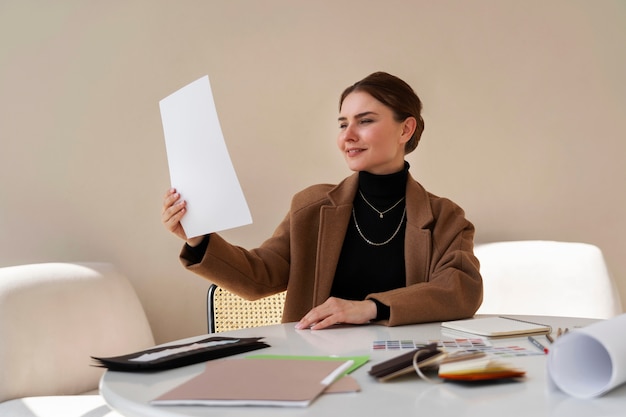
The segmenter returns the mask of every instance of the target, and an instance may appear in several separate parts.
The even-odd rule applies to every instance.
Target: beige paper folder
[[[196,405],[219,406],[241,406],[245,405],[306,407],[322,393],[350,367],[353,362],[272,359],[236,358],[208,362],[204,371],[199,375],[156,398],[150,403],[156,405]]]

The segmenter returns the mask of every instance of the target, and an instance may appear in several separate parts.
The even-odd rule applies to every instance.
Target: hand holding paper
[[[212,94],[208,76],[204,76],[160,101],[160,107],[172,186],[179,191],[187,203],[187,213],[180,221],[188,238],[249,224],[252,222],[250,213],[225,144]]]

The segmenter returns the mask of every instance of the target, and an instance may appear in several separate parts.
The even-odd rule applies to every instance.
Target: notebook
[[[535,334],[549,334],[552,330],[551,326],[543,324],[531,322],[503,316],[498,316],[494,317],[490,317],[451,321],[441,323],[441,327],[445,329],[487,337],[495,338],[502,337],[512,337],[525,336]]]
[[[400,376],[412,373],[416,373],[413,362],[415,356],[419,351],[419,355],[415,360],[420,369],[436,365],[438,361],[445,353],[438,349],[436,343],[425,346],[405,353],[382,362],[375,365],[369,370],[369,374],[374,377],[380,382],[385,382]]]
[[[240,358],[232,358],[207,363],[204,371],[199,375],[167,392],[151,401],[152,405],[194,405],[217,406],[258,406],[307,407],[334,382],[343,376],[353,364],[353,360],[341,361],[324,361],[304,359]]]

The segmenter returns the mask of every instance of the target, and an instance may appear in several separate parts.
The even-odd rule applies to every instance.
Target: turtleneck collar
[[[403,169],[395,173],[384,175],[377,175],[364,171],[359,171],[359,188],[365,195],[379,199],[383,199],[395,197],[399,197],[405,194],[408,171],[410,167],[409,163],[405,161]]]

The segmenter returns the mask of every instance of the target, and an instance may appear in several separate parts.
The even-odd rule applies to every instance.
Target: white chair
[[[63,409],[62,416],[113,416],[114,412],[109,409],[97,392],[99,381],[105,370],[92,366],[91,356],[114,356],[124,354],[154,346],[154,338],[144,310],[131,283],[109,263],[43,263],[0,268],[0,416],[52,416],[53,410]]]
[[[0,403],[0,417],[122,417],[122,415],[111,409],[100,395],[58,395],[56,396],[38,396],[15,399]]]
[[[622,312],[621,304],[615,284],[608,271],[601,250],[596,246],[584,243],[529,240],[498,242],[476,245],[475,254],[479,261],[484,284],[484,300],[476,314],[507,314],[561,316],[595,318],[603,319],[615,316]]]

